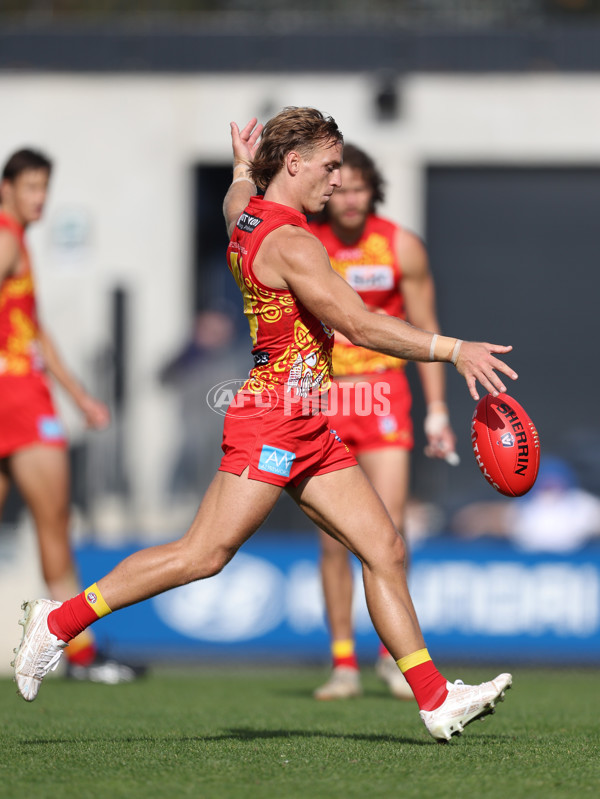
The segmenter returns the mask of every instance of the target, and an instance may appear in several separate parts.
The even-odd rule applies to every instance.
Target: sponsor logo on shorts
[[[64,438],[64,429],[60,420],[57,417],[43,416],[38,419],[38,431],[41,439],[47,441],[59,440]]]
[[[258,466],[261,470],[289,478],[292,465],[296,457],[295,453],[264,444],[262,448]]]
[[[87,601],[92,604],[96,603],[98,598],[96,594],[93,592],[89,592],[86,596]]]

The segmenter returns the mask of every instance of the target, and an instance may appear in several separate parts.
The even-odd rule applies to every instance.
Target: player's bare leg
[[[32,515],[37,534],[42,573],[52,599],[60,601],[66,600],[79,590],[69,538],[69,472],[68,457],[65,449],[34,444],[11,455],[10,466],[13,479]]]
[[[427,651],[409,592],[404,569],[405,549],[403,539],[396,531],[381,501],[358,466],[309,478],[296,489],[288,490],[313,521],[346,545],[362,562],[366,598],[371,618],[380,637],[405,674],[418,703],[421,717],[431,735],[437,740],[449,740],[451,736],[461,734],[467,724],[492,712],[496,702],[501,701],[512,682],[511,674],[501,674],[492,681],[475,686],[447,682],[435,667]]]
[[[70,472],[67,451],[61,448],[37,444],[21,449],[10,457],[10,473],[32,515],[37,535],[42,572],[52,600],[62,602],[79,593],[81,588],[70,543]],[[66,672],[68,678],[111,684],[130,682],[145,672],[145,668],[121,662],[98,651],[94,635],[91,630],[85,630],[71,641],[66,651],[68,661]]]
[[[333,669],[331,676],[325,684],[317,689],[314,694],[317,699],[347,698],[361,693],[357,660],[354,651],[354,634],[352,618],[353,576],[348,549],[320,529],[321,561],[321,571],[324,597],[332,643]],[[406,505],[410,456],[408,450],[395,447],[390,447],[359,453],[358,461],[384,504],[397,530],[402,530]],[[412,699],[413,695],[394,659],[383,647],[376,665],[376,672],[397,698]]]
[[[326,683],[314,691],[314,698],[321,700],[344,699],[358,696],[362,693],[358,664],[354,650],[354,637],[352,617],[353,595],[353,576],[349,553],[345,546],[319,528],[321,559],[320,563],[323,593],[332,644],[333,670]]]
[[[405,515],[408,496],[410,457],[409,450],[397,447],[386,447],[360,453],[357,459],[387,510],[395,527],[400,533],[404,534]],[[414,699],[413,694],[410,688],[392,655],[381,645],[375,668],[377,674],[387,685],[392,695],[400,699]],[[407,570],[410,554],[408,550],[404,565]]]
[[[241,476],[219,471],[213,480],[187,533],[179,540],[139,551],[125,559],[111,572],[99,581],[98,585],[106,602],[113,611],[160,593],[171,588],[215,575],[229,562],[239,548],[265,520],[281,492],[280,487],[248,479],[247,470]]]
[[[24,603],[23,639],[17,651],[14,666],[19,693],[28,701],[35,699],[44,676],[57,665],[65,644],[102,615],[151,597],[164,591],[218,573],[234,555],[237,550],[267,517],[282,489],[276,486],[247,479],[247,471],[240,477],[219,471],[211,484],[188,532],[179,540],[139,551],[128,557],[95,585],[93,591],[86,591],[61,605],[46,599]]]
[[[379,635],[396,660],[425,645],[409,593],[404,570],[405,548],[403,540],[394,527],[384,506],[360,468],[356,466],[315,477],[308,478],[296,489],[288,489],[300,506],[319,527],[326,530],[361,560],[368,608]]]

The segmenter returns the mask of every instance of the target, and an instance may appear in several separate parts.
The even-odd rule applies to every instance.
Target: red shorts
[[[63,426],[55,411],[47,381],[44,375],[37,373],[23,376],[0,375],[0,458],[7,457],[22,448],[37,443],[65,448],[67,443]]]
[[[301,403],[285,403],[274,399],[271,405],[257,414],[257,408],[251,396],[246,403],[234,402],[229,408],[225,417],[222,448],[224,453],[219,470],[239,475],[249,466],[249,479],[281,486],[291,484],[296,486],[306,478],[338,470],[356,465],[357,461],[337,434],[331,429],[327,418],[319,409],[313,414]]]
[[[350,448],[355,455],[365,451],[393,447],[411,450],[414,445],[412,420],[410,415],[412,399],[405,372],[389,371],[376,375],[370,375],[357,381],[345,381],[341,378],[337,379],[329,394],[329,408],[328,413],[330,425]]]

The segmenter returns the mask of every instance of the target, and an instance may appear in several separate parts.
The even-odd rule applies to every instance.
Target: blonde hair
[[[287,107],[265,125],[259,146],[252,164],[250,172],[253,180],[260,190],[265,190],[271,181],[283,166],[285,157],[290,151],[295,150],[308,156],[318,144],[329,140],[333,144],[343,141],[343,135],[332,117],[324,115],[316,109],[308,107]]]

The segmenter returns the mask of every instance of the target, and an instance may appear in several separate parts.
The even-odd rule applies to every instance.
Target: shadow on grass
[[[156,735],[127,736],[117,737],[85,738],[77,735],[70,738],[47,738],[26,739],[19,742],[19,746],[43,746],[55,744],[66,744],[70,746],[78,744],[103,743],[143,743],[166,744],[170,743],[235,741],[250,742],[261,740],[300,738],[308,739],[313,738],[336,739],[350,741],[362,741],[374,743],[383,743],[406,744],[421,746],[433,744],[435,742],[414,738],[379,734],[339,733],[323,731],[284,729],[256,729],[248,727],[244,728],[229,728],[219,734],[190,736]]]

